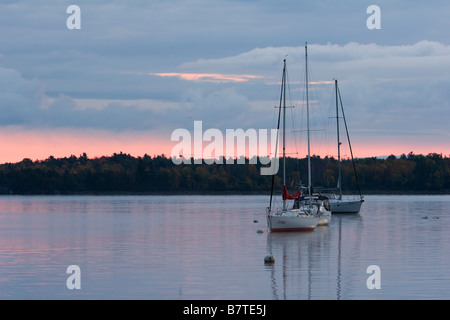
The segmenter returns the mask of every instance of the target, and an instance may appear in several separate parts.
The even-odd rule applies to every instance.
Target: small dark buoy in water
[[[263,230],[259,228],[257,231],[257,233],[263,233]]]
[[[423,217],[423,219],[428,219],[428,216],[424,216],[426,217]]]
[[[267,264],[271,264],[275,262],[275,260],[273,256],[271,255],[266,255],[264,259],[264,262]]]
[[[252,221],[255,223],[257,223],[259,221],[255,219],[255,220]]]

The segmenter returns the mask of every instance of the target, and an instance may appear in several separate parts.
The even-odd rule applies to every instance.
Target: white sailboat
[[[307,128],[308,150],[308,188],[307,186],[308,195],[305,197],[300,197],[296,199],[297,203],[293,205],[300,207],[309,206],[313,205],[318,207],[320,215],[318,223],[318,226],[324,226],[328,225],[331,221],[331,208],[329,200],[326,196],[318,194],[313,194],[312,189],[313,189],[311,175],[310,141],[309,100],[309,90],[308,67],[308,59],[307,44],[305,47],[305,72],[306,80],[305,78],[306,90],[307,122]]]
[[[325,190],[321,193],[328,198],[331,206],[331,213],[358,213],[364,200],[364,196],[362,196],[356,172],[350,140],[343,107],[338,86],[338,82],[335,78],[336,107],[337,133],[338,157],[338,173],[337,194],[332,190]],[[339,102],[340,100],[341,109],[347,135],[349,147],[350,149],[353,168],[359,191],[359,196],[348,196],[344,197],[342,194],[341,181],[341,170],[340,147],[342,143],[340,141],[339,118]]]
[[[331,213],[326,207],[328,199],[321,197],[313,197],[311,193],[311,172],[310,149],[309,124],[309,105],[307,97],[308,129],[308,179],[309,183],[308,188],[308,194],[306,197],[302,196],[300,191],[291,196],[287,191],[286,184],[285,137],[286,109],[286,58],[284,62],[278,122],[278,130],[280,124],[281,110],[283,110],[283,204],[282,208],[276,211],[272,207],[273,188],[274,182],[274,175],[272,178],[272,187],[270,199],[270,204],[267,211],[268,226],[271,232],[288,231],[299,231],[314,230],[318,224],[328,224],[331,217]],[[295,200],[291,209],[287,209],[287,200]],[[305,45],[306,59],[306,67],[307,65],[307,48]],[[308,80],[306,80],[306,87],[308,87]],[[277,146],[275,149],[277,155]]]

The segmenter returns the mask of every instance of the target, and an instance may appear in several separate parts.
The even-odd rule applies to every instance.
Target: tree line
[[[273,177],[260,175],[261,163],[252,164],[247,158],[244,164],[197,164],[174,164],[171,159],[163,155],[135,157],[121,152],[121,153],[89,159],[86,154],[61,158],[50,157],[44,160],[23,159],[21,162],[0,164],[0,193],[7,194],[92,194],[115,193],[152,194],[206,194],[210,193],[269,194]],[[436,153],[425,155],[417,155],[412,153],[398,157],[392,155],[384,159],[376,158],[367,158],[355,159],[356,180],[351,160],[341,160],[342,184],[343,191],[349,193],[357,193],[359,185],[363,194],[374,193],[450,193],[450,158]],[[337,186],[338,174],[338,161],[332,157],[311,156],[312,180],[315,187],[331,188]],[[307,159],[286,158],[287,186],[289,191],[294,192],[298,184],[307,185]],[[282,180],[281,169],[274,178],[275,191],[281,192]]]

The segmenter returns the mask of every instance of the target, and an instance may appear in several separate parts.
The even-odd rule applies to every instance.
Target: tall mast
[[[285,187],[286,183],[286,167],[285,146],[285,139],[286,119],[286,59],[284,59],[283,79],[282,83],[283,87],[283,184]],[[283,210],[286,210],[286,200],[283,200]]]
[[[345,116],[345,114],[339,88],[338,90],[339,102],[340,102],[342,114],[346,131],[348,143],[349,143],[349,147],[352,160],[352,164],[359,192],[360,196],[360,198],[363,202],[363,196],[362,196],[360,187],[357,174],[355,165],[354,160],[352,149],[349,136],[347,124]]]
[[[312,186],[311,177],[311,168],[310,147],[310,133],[309,112],[309,103],[308,82],[308,63],[307,46],[307,42],[305,45],[305,54],[306,74],[306,92],[307,112],[307,129],[308,149],[308,193],[310,201],[311,199],[311,184]]]
[[[280,123],[281,113],[283,94],[284,87],[286,68],[286,59],[284,59],[284,64],[282,78],[282,83],[280,97],[280,102],[278,115],[277,128],[277,139],[275,147],[275,155],[273,156],[277,157],[278,155],[278,142]],[[271,189],[269,212],[270,214],[272,207],[272,202],[274,185],[275,172],[272,176]],[[285,168],[285,162],[283,165],[284,165]],[[282,202],[285,203],[285,201]]]
[[[343,198],[342,197],[341,182],[341,169],[340,150],[340,145],[341,145],[339,133],[339,120],[338,101],[338,84],[337,79],[335,79],[335,83],[336,101],[336,111],[337,131],[337,135],[338,155],[338,184],[337,184],[339,192],[339,199]]]

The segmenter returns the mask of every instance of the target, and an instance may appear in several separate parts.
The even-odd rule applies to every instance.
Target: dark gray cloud
[[[24,123],[32,123],[37,116],[39,108],[45,99],[45,86],[37,79],[25,80],[17,70],[0,67],[0,125],[20,125]]]

